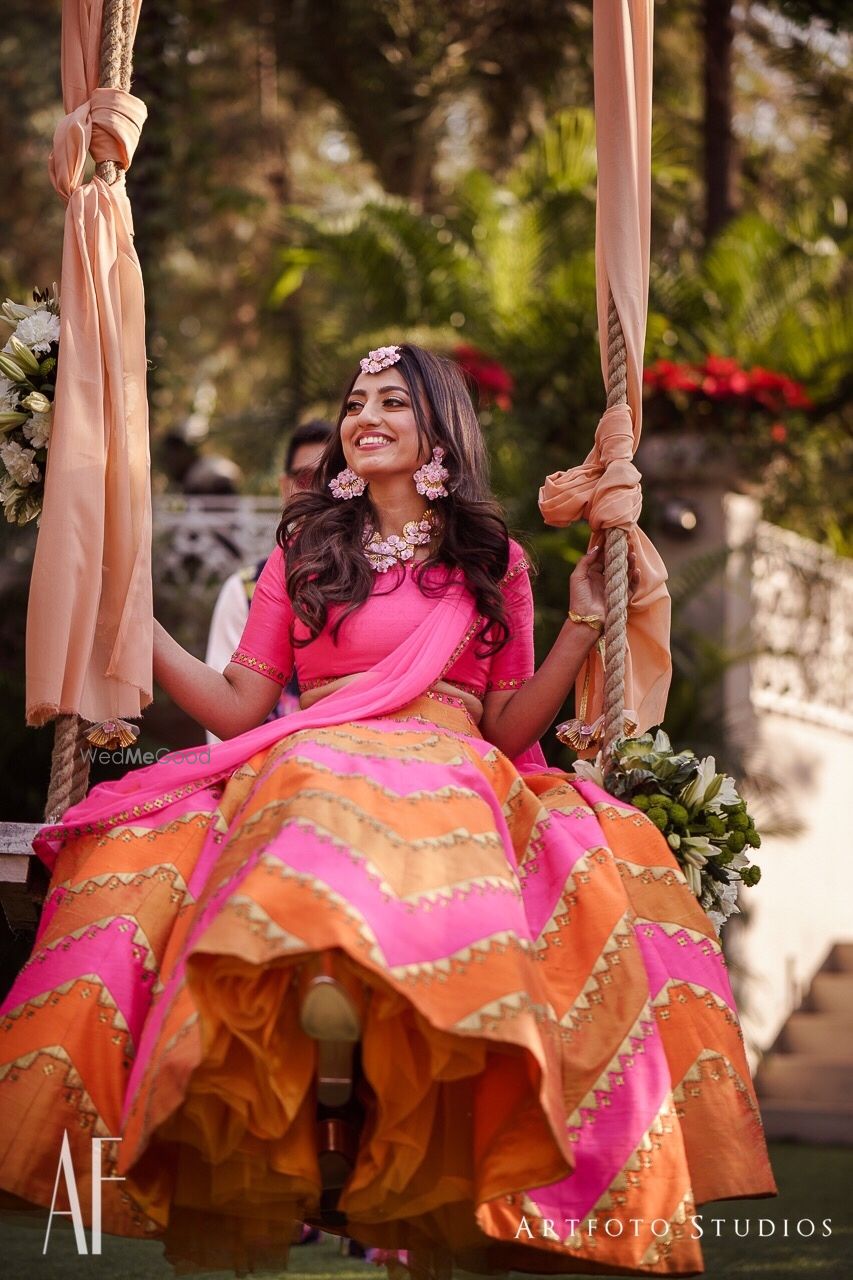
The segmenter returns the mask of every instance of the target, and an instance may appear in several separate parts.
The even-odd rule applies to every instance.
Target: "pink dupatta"
[[[84,800],[67,810],[58,824],[41,829],[32,845],[43,862],[50,868],[65,840],[102,825],[115,825],[167,806],[179,797],[231,774],[255,754],[296,732],[379,717],[404,707],[426,691],[442,675],[460,647],[470,640],[477,615],[473,599],[460,580],[449,583],[446,593],[405,641],[368,671],[306,709],[258,727],[220,744],[171,753],[155,763],[130,772],[118,780],[98,784]],[[513,762],[520,772],[541,771],[548,768],[538,742]]]

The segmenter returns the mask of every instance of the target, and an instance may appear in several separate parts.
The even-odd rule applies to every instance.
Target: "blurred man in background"
[[[220,672],[225,669],[238,645],[246,622],[255,585],[266,562],[265,557],[255,564],[236,571],[223,584],[213,610],[206,655],[206,663]],[[309,488],[324,448],[335,431],[333,423],[318,418],[299,425],[289,438],[285,453],[283,470],[279,482],[282,499],[285,504],[297,491]],[[299,689],[294,677],[283,691],[280,700],[268,718],[275,719],[298,709]],[[207,740],[214,744],[219,740],[209,733]]]

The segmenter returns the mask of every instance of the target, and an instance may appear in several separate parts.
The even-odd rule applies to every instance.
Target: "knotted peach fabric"
[[[89,720],[137,716],[152,697],[151,518],[143,290],[123,172],[112,187],[97,177],[83,183],[88,152],[97,162],[111,158],[124,170],[130,165],[147,112],[143,102],[120,89],[98,88],[103,0],[64,0],[62,22],[62,80],[66,115],[57,127],[49,167],[51,182],[67,204],[62,266],[60,355],[44,505],[34,564],[27,625],[27,721],[37,725],[59,713],[76,713]],[[134,0],[134,31],[142,0]]]
[[[583,518],[591,524],[594,539],[600,529],[628,528],[640,578],[628,609],[625,678],[625,715],[637,723],[640,734],[663,719],[672,672],[669,648],[671,603],[666,587],[667,569],[650,539],[636,525],[642,506],[640,475],[632,460],[640,439],[642,402],[642,357],[647,314],[649,260],[652,27],[652,0],[596,0],[593,10],[596,135],[598,162],[596,245],[597,308],[602,370],[607,385],[607,324],[609,296],[614,299],[625,341],[627,369],[627,405],[616,405],[606,411],[597,427],[594,447],[581,466],[548,475],[538,500],[545,523],[561,527]],[[603,707],[604,672],[600,656],[594,648],[581,669],[576,686],[576,708],[588,674],[587,722],[599,722]]]
[[[632,462],[634,437],[630,410],[624,404],[607,409],[597,427],[594,447],[580,467],[547,476],[539,496],[540,511],[548,525],[563,526],[585,518],[595,531],[616,527],[631,528],[630,539],[640,577],[628,612],[625,678],[625,715],[637,725],[640,733],[663,719],[671,674],[671,660],[669,651],[670,599],[665,586],[668,571],[649,537],[636,526],[642,503],[640,473]],[[600,716],[603,703],[604,668],[596,650],[592,650],[580,672],[575,698],[578,707],[586,665],[590,665],[587,720],[593,725]]]

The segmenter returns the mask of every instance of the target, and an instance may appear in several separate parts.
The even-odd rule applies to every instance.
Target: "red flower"
[[[738,372],[738,365],[736,360],[732,358],[710,355],[706,357],[703,368],[707,374],[718,377],[724,377]]]
[[[784,380],[783,376],[758,366],[750,370],[750,386],[753,397],[757,402],[772,411],[777,411],[781,406],[780,388]]]
[[[457,363],[473,378],[478,387],[483,404],[493,403],[502,410],[509,410],[512,405],[512,393],[514,389],[514,381],[511,375],[501,364],[473,346],[466,344],[460,344],[454,348],[452,354]]]
[[[765,391],[777,390],[785,380],[783,375],[770,371],[759,366],[755,366],[750,372],[750,381],[753,389]]]
[[[649,382],[656,382],[661,378],[680,367],[671,361],[661,359],[645,369],[643,378]]]
[[[784,424],[780,422],[777,422],[772,425],[770,432],[771,438],[778,443],[783,443],[787,438],[788,432]]]
[[[812,402],[802,385],[791,379],[785,378],[783,382],[782,390],[786,404],[792,408],[808,408],[812,407]]]
[[[644,382],[651,392],[663,395],[674,392],[694,393],[716,401],[738,402],[747,410],[761,408],[774,415],[782,414],[788,409],[808,409],[813,404],[802,385],[783,374],[757,366],[749,370],[742,369],[734,358],[709,354],[702,362],[691,364],[659,359],[644,372]],[[781,422],[770,430],[775,440],[787,439],[787,431]]]
[[[673,391],[694,391],[698,384],[698,377],[692,366],[685,364],[677,364],[671,361],[661,359],[656,362],[644,371],[644,381],[651,389],[664,392]]]

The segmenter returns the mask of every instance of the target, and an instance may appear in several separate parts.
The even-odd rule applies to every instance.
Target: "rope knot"
[[[617,527],[626,528],[637,523],[642,508],[641,475],[633,463],[633,429],[631,412],[627,405],[619,404],[605,411],[596,429],[594,446],[583,463],[576,467],[549,475],[540,490],[539,505],[545,523],[554,526],[564,526],[585,518],[594,530]]]
[[[90,98],[60,120],[54,134],[53,147],[49,160],[49,172],[52,184],[60,196],[67,202],[82,183],[88,153],[98,163],[111,160],[124,171],[130,167],[147,114],[145,103],[121,89],[95,88]]]

